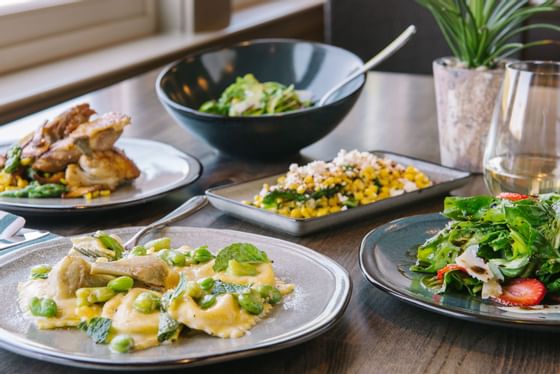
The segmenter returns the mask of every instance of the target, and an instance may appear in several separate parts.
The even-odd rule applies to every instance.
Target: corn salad
[[[255,196],[252,202],[245,203],[293,218],[307,218],[318,217],[356,207],[401,194],[430,186],[432,182],[426,175],[412,166],[403,166],[392,160],[380,158],[368,152],[350,151],[341,150],[332,162],[315,161],[303,166],[295,164],[290,165],[288,173],[277,180],[277,184],[273,185],[264,184],[259,194]]]
[[[20,189],[25,187],[28,185],[28,181],[24,179],[19,176],[10,174],[0,170],[0,192]]]

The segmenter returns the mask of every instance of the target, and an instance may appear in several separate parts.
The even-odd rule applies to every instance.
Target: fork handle
[[[168,225],[181,220],[203,208],[208,202],[207,196],[195,196],[190,199],[165,216],[149,225],[146,226],[133,235],[124,245],[127,250],[131,250],[139,241],[139,240],[149,232],[160,229]]]

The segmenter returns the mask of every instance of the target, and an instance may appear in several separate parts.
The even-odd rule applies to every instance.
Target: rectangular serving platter
[[[208,189],[206,194],[211,204],[216,208],[243,220],[277,231],[296,236],[302,236],[328,228],[350,222],[360,218],[369,217],[386,210],[392,209],[424,199],[440,195],[463,186],[468,183],[472,176],[467,172],[447,167],[434,163],[386,151],[371,151],[379,157],[388,158],[406,166],[412,165],[427,175],[433,182],[432,186],[350,209],[320,217],[295,219],[269,211],[244,204],[241,201],[252,201],[254,195],[258,194],[264,183],[273,185],[282,174],[266,177],[246,182],[232,184]]]

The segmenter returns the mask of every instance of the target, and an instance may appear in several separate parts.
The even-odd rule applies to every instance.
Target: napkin
[[[25,223],[25,218],[0,210],[0,240],[9,238],[13,236],[24,227]]]

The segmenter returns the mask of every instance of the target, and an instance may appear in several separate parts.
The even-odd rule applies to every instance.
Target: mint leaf
[[[211,292],[212,295],[219,295],[228,293],[233,294],[240,294],[249,289],[250,289],[250,287],[242,285],[234,284],[230,283],[226,283],[219,280],[216,280],[212,289]]]
[[[265,252],[261,251],[253,245],[248,243],[234,243],[220,250],[218,253],[213,267],[214,271],[219,272],[227,270],[228,262],[233,259],[241,263],[251,263],[255,264],[262,263],[266,263],[270,262]]]
[[[160,313],[158,331],[157,338],[160,343],[176,337],[180,330],[180,323],[172,318],[167,312]]]
[[[87,332],[87,328],[88,324],[87,321],[84,320],[80,322],[79,323],[77,326],[78,329],[84,332]]]
[[[111,319],[106,318],[102,317],[94,317],[88,321],[86,330],[85,331],[87,335],[93,339],[95,343],[100,344],[107,344],[107,341],[106,341],[110,331],[112,323]],[[82,326],[79,326],[80,330],[84,328],[83,324]]]
[[[180,273],[179,275],[180,279],[175,289],[172,290],[165,293],[161,299],[161,305],[163,310],[167,310],[171,302],[183,295],[186,289],[187,281],[184,274]]]

